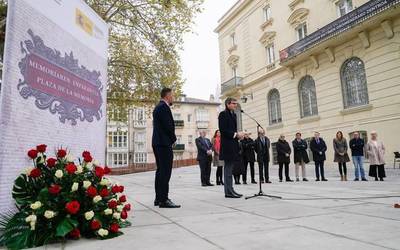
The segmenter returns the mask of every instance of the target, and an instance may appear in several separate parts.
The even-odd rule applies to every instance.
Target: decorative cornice
[[[237,50],[237,45],[236,44],[232,46],[230,46],[232,47],[228,49],[228,52],[231,53],[236,50]]]
[[[266,46],[271,43],[272,43],[275,36],[276,36],[276,32],[272,31],[270,32],[264,32],[260,38],[259,41],[261,43],[265,46]]]
[[[309,9],[304,8],[300,8],[300,9],[295,10],[290,16],[287,21],[287,22],[293,26],[294,26],[302,22],[306,18],[309,13]]]
[[[304,0],[294,0],[290,2],[289,5],[288,5],[291,10],[294,10],[297,5],[301,3],[304,3]]]
[[[239,64],[238,63],[240,57],[236,55],[232,55],[228,57],[227,62],[231,67],[235,67]]]
[[[266,28],[266,27],[271,26],[273,22],[273,18],[270,18],[270,19],[264,22],[260,27],[260,28],[263,32]]]

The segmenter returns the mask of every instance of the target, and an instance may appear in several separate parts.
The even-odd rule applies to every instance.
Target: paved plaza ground
[[[266,193],[282,196],[282,200],[264,198],[248,199],[224,199],[222,186],[200,187],[199,170],[197,166],[174,169],[171,181],[170,196],[173,201],[182,205],[181,209],[162,209],[153,206],[154,194],[153,188],[154,172],[111,177],[126,186],[128,196],[134,205],[134,211],[130,219],[134,226],[124,229],[125,235],[107,241],[91,240],[84,240],[69,242],[63,247],[67,249],[168,249],[175,250],[202,249],[317,249],[400,249],[400,209],[393,208],[393,204],[400,202],[400,170],[387,169],[388,178],[383,182],[356,182],[352,181],[340,182],[336,167],[327,167],[328,182],[314,182],[313,166],[308,167],[310,182],[279,183],[277,177],[277,166],[272,167],[272,184],[263,184]],[[245,195],[257,193],[258,185],[235,185],[236,190]],[[62,245],[52,245],[48,249],[59,249]],[[350,179],[354,177],[353,168],[350,168]],[[212,179],[215,179],[215,169],[213,168]],[[290,169],[293,179],[294,168]]]

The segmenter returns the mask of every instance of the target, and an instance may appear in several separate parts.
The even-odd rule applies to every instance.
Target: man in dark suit
[[[211,141],[207,138],[205,137],[206,133],[205,131],[200,131],[200,135],[195,141],[197,148],[197,160],[199,163],[200,168],[201,172],[201,182],[202,186],[214,186],[210,182],[211,167],[212,157],[212,146]]]
[[[311,141],[310,144],[310,148],[312,152],[315,165],[316,181],[320,181],[320,174],[322,178],[321,180],[323,181],[327,181],[327,180],[324,175],[324,161],[326,160],[326,156],[325,151],[326,153],[327,148],[326,144],[322,138],[320,138],[320,134],[319,132],[315,132],[314,137]]]
[[[172,148],[176,141],[175,128],[174,122],[170,107],[173,102],[173,94],[171,88],[163,88],[161,92],[161,100],[155,108],[153,112],[153,127],[152,144],[154,155],[155,155],[157,168],[155,176],[155,189],[156,195],[154,205],[163,208],[178,208],[181,206],[175,204],[168,198],[169,188],[169,183],[171,175],[173,162],[173,152]]]
[[[225,100],[225,110],[220,113],[218,118],[219,124],[219,128],[221,135],[221,148],[220,159],[224,161],[224,189],[226,198],[239,198],[243,196],[235,192],[233,188],[232,177],[232,171],[235,164],[240,161],[239,146],[238,140],[242,139],[245,133],[237,131],[237,120],[236,115],[234,112],[237,107],[237,100],[230,97]]]
[[[265,136],[264,130],[260,128],[259,132],[258,133],[258,139],[257,137],[255,144],[256,142],[257,161],[259,166],[259,171],[260,179],[261,183],[264,183],[264,175],[265,177],[265,182],[268,183],[272,183],[269,179],[269,174],[270,148],[270,142],[269,138]]]

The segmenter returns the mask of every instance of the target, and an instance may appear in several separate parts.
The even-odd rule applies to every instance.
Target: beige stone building
[[[121,119],[118,114],[110,110],[107,128],[107,165],[114,168],[133,166],[144,168],[147,170],[153,169],[155,161],[151,143],[153,130],[152,121],[152,110],[147,110],[141,106],[130,109],[127,119]],[[209,100],[204,100],[187,97],[184,95],[175,101],[171,109],[173,114],[176,128],[177,142],[174,148],[174,160],[188,160],[195,159],[197,155],[195,140],[198,136],[201,129],[207,131],[207,137],[211,137],[218,126],[218,110],[220,103],[215,101],[212,95]],[[125,122],[117,121],[118,120],[125,120]]]
[[[400,0],[239,0],[220,20],[216,31],[219,36],[222,99],[230,95],[240,99],[242,109],[259,120],[266,129],[269,136],[274,142],[282,132],[291,141],[297,131],[302,132],[305,139],[313,136],[313,131],[320,131],[328,146],[327,159],[330,164],[333,160],[332,140],[339,129],[348,139],[353,131],[361,131],[363,137],[368,140],[371,131],[376,130],[386,146],[386,156],[387,166],[393,167],[393,152],[400,150]],[[239,122],[243,128],[255,132],[255,126],[249,118],[239,116]]]

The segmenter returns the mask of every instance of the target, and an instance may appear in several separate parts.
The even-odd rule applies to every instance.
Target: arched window
[[[316,94],[315,83],[312,77],[308,75],[307,75],[300,80],[299,87],[299,92],[300,108],[301,118],[306,117],[318,115],[318,111]]]
[[[341,79],[343,95],[344,108],[349,108],[368,104],[369,102],[367,84],[365,71],[365,67],[363,61],[358,58],[354,57],[349,59],[344,62],[341,68]]]
[[[280,101],[280,95],[278,90],[276,89],[274,89],[270,91],[268,95],[268,100],[269,120],[269,124],[271,125],[276,124],[282,122],[281,106]]]

